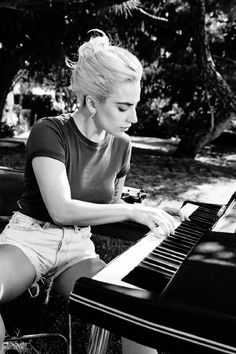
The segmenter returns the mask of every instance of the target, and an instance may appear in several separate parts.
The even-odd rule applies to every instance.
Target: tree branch
[[[140,13],[146,17],[147,17],[155,21],[155,22],[157,21],[163,24],[164,22],[165,24],[169,22],[166,18],[161,17],[150,14],[144,10],[139,7],[137,7],[136,10],[140,12]]]

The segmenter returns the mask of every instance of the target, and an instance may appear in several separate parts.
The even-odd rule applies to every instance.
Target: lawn
[[[207,148],[193,160],[189,159],[176,159],[166,155],[153,155],[136,151],[132,156],[131,169],[125,184],[131,187],[142,188],[148,193],[144,204],[163,206],[168,205],[180,207],[183,201],[187,199],[213,203],[225,203],[236,189],[235,177],[236,173],[236,148],[230,147],[212,146]],[[44,294],[32,301],[27,294],[3,308],[3,312],[9,334],[39,332],[58,332],[66,333],[66,303],[59,295],[52,293],[49,306],[43,304]],[[131,245],[131,242],[95,235],[94,240],[98,252],[107,263]],[[84,354],[86,350],[87,334],[87,325],[78,319],[73,318],[74,354]],[[24,163],[24,150],[16,148],[11,150],[9,147],[0,149],[0,165],[15,167],[22,167]],[[61,343],[50,344],[46,347],[44,342],[41,342],[39,352],[60,354],[65,353]],[[120,339],[114,333],[109,344],[108,353],[113,354],[120,354]],[[31,353],[26,344],[22,344],[19,349],[24,353]]]

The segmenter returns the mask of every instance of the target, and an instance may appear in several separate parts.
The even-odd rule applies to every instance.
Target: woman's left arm
[[[121,199],[124,185],[125,183],[126,176],[125,176],[121,178],[117,178],[115,181],[115,188],[113,197],[111,202],[112,204],[125,203],[125,201]]]

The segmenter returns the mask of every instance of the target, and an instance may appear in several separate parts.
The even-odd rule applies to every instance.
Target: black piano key
[[[218,206],[216,209],[212,208],[212,209],[205,207],[199,207],[198,210],[197,208],[193,214],[195,213],[199,213],[198,212],[203,214],[204,215],[210,215],[214,218],[217,217],[217,213],[220,208]]]
[[[181,263],[180,261],[178,262],[170,258],[164,257],[162,255],[158,255],[153,253],[147,257],[156,264],[163,264],[165,266],[171,267],[176,270],[179,266]]]
[[[212,218],[216,217],[216,215],[214,211],[213,213],[209,211],[209,208],[208,211],[205,207],[205,209],[203,208],[199,208],[191,215],[199,215],[203,217],[204,218]]]
[[[144,258],[146,259],[141,262],[146,263],[147,263],[154,266],[155,268],[159,268],[164,269],[167,271],[174,272],[176,271],[177,267],[172,265],[172,264],[165,262],[166,261],[161,262],[156,258],[152,257],[152,255],[148,255],[150,256]]]
[[[196,238],[190,238],[188,234],[187,236],[186,234],[182,232],[177,230],[177,232],[176,230],[174,235],[176,235],[174,236],[180,239],[180,241],[186,241],[187,244],[195,244],[196,242]]]
[[[172,254],[178,257],[183,260],[184,258],[185,260],[185,254],[179,252],[175,250],[170,249],[169,247],[162,243],[158,248],[159,249],[163,249],[171,254]]]
[[[168,235],[168,240],[172,240],[178,244],[179,244],[184,247],[188,248],[192,246],[194,243],[181,237],[181,235],[170,235],[169,237]]]
[[[158,250],[155,250],[151,252],[151,254],[153,257],[157,257],[158,259],[162,259],[163,261],[170,262],[170,263],[178,265],[182,263],[183,262],[179,259],[177,259],[171,255],[165,254],[164,254]]]
[[[196,234],[192,233],[194,232],[189,232],[189,231],[182,228],[181,230],[181,228],[177,228],[174,233],[175,237],[177,234],[179,238],[180,236],[181,238],[186,240],[190,242],[196,242]]]
[[[201,227],[193,222],[189,221],[187,221],[183,223],[177,228],[177,230],[184,231],[189,234],[196,238],[198,238],[198,236],[202,235],[203,231],[204,233],[205,228]]]
[[[180,254],[185,255],[184,248],[179,245],[175,244],[167,239],[166,239],[161,243],[164,245],[168,245],[169,248],[173,250],[175,250],[180,253]]]
[[[158,247],[151,252],[155,255],[155,254],[159,255],[158,254],[165,256],[168,256],[169,257],[177,262],[182,262],[184,258],[183,255],[181,258],[180,256],[175,254],[176,253],[169,252],[169,250],[167,250],[161,246],[159,247]]]
[[[192,220],[193,221],[189,220],[187,220],[182,223],[181,224],[177,229],[187,229],[190,233],[193,229],[195,234],[196,231],[196,234],[200,232],[201,234],[202,232],[202,231],[206,228],[202,226],[204,225],[200,225],[196,222]]]
[[[189,218],[193,220],[197,219],[202,221],[201,222],[205,223],[209,223],[211,225],[213,219],[212,216],[208,215],[202,215],[201,213],[197,213],[191,218]]]
[[[199,215],[195,215],[191,217],[190,220],[199,222],[201,225],[205,227],[205,226],[208,227],[208,226],[210,227],[212,223],[209,221],[203,218],[203,217]]]

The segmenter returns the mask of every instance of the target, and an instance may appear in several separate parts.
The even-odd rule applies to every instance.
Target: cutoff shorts
[[[51,223],[38,220],[25,215],[19,212],[15,212],[0,236],[0,244],[10,244],[19,247],[29,259],[35,270],[36,274],[35,282],[36,284],[40,278],[47,278],[54,279],[65,270],[71,266],[83,260],[91,258],[99,258],[95,251],[95,247],[91,239],[91,227],[81,227],[75,226],[61,227]]]

